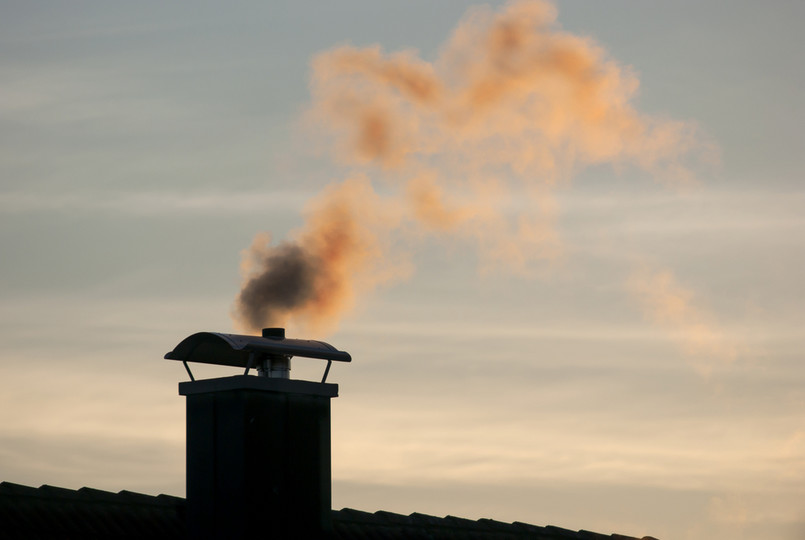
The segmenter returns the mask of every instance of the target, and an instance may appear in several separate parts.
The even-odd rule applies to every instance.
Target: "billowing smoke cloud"
[[[375,286],[379,283],[405,274],[408,268],[405,264],[388,257],[384,242],[389,230],[399,224],[399,213],[394,204],[378,197],[365,177],[359,176],[328,188],[308,205],[306,226],[295,233],[290,241],[272,247],[270,235],[263,233],[256,236],[251,247],[244,252],[242,264],[243,285],[236,302],[233,314],[240,330],[255,332],[265,326],[293,324],[315,333],[322,334],[330,331],[341,313],[352,307],[357,293]]]
[[[423,61],[410,52],[384,55],[379,47],[359,48],[344,46],[319,55],[313,62],[314,111],[319,121],[337,135],[335,158],[360,163],[372,162],[389,169],[438,163],[441,174],[458,173],[462,183],[498,172],[517,182],[546,184],[583,166],[600,163],[632,163],[656,173],[666,170],[678,180],[679,160],[692,149],[695,142],[690,124],[652,118],[638,113],[630,104],[638,88],[638,80],[630,70],[609,59],[604,51],[590,40],[559,31],[554,7],[544,2],[514,2],[497,14],[481,8],[473,11],[461,22],[435,63]]]
[[[316,329],[331,328],[338,316],[353,305],[356,292],[388,279],[387,250],[396,227],[404,225],[428,233],[446,234],[476,246],[486,267],[503,266],[510,271],[526,271],[535,260],[556,257],[562,249],[552,223],[556,212],[551,190],[584,166],[607,163],[617,167],[631,165],[661,177],[683,182],[688,176],[681,160],[690,154],[697,140],[690,124],[642,116],[631,104],[639,84],[632,70],[618,64],[589,39],[568,34],[557,27],[555,6],[545,1],[517,1],[494,13],[487,8],[471,10],[458,26],[435,61],[425,61],[413,51],[385,54],[378,46],[362,48],[343,46],[320,54],[312,60],[312,103],[306,119],[331,148],[335,160],[383,178],[386,195],[382,201],[366,178],[329,188],[308,211],[306,224],[289,242],[271,247],[267,238],[260,235],[244,256],[247,263],[243,288],[235,306],[236,323],[247,330],[290,321]],[[377,208],[394,208],[382,221]]]
[[[710,375],[715,369],[724,367],[733,362],[736,356],[736,351],[734,346],[713,316],[698,303],[693,292],[679,283],[671,271],[642,267],[631,276],[628,283],[629,288],[640,302],[647,317],[654,323],[668,331],[670,335],[681,347],[686,354],[694,368],[703,376]]]

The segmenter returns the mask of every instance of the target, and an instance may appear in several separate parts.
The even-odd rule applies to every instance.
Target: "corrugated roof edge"
[[[345,508],[341,510],[333,510],[333,519],[338,522],[370,525],[384,527],[405,527],[417,529],[443,529],[510,534],[514,537],[528,537],[544,539],[611,540],[658,540],[647,536],[640,539],[635,537],[616,534],[607,535],[584,530],[574,531],[554,526],[538,526],[517,521],[510,523],[484,518],[473,520],[451,516],[439,517],[415,512],[409,515],[399,514],[386,511],[368,512]]]
[[[332,511],[334,525],[388,529],[405,529],[409,531],[429,531],[440,534],[450,531],[454,533],[469,533],[473,536],[490,534],[497,538],[530,538],[542,540],[657,540],[649,535],[641,539],[617,534],[605,535],[584,530],[574,531],[553,526],[540,526],[519,522],[508,523],[486,518],[473,520],[452,516],[438,517],[417,512],[407,515],[385,511],[368,512],[346,508]],[[76,490],[46,485],[37,488],[9,482],[0,482],[0,499],[20,498],[69,503],[109,504],[141,507],[170,507],[183,510],[186,503],[184,498],[162,494],[155,496],[123,490],[117,493],[85,487]],[[370,531],[363,530],[362,537],[374,538]]]
[[[79,499],[94,502],[106,502],[118,504],[155,505],[163,506],[170,505],[184,505],[184,498],[162,494],[156,496],[123,490],[117,493],[88,487],[83,487],[77,490],[53,486],[45,484],[37,488],[4,481],[0,485],[0,496],[9,495],[23,497],[34,497],[38,499],[67,499],[74,500]]]

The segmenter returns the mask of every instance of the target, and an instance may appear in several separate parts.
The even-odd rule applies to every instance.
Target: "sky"
[[[0,2],[0,481],[184,495],[184,402],[176,389],[186,372],[162,356],[185,337],[199,331],[237,332],[282,323],[291,337],[322,339],[352,354],[353,363],[334,366],[328,379],[341,385],[332,413],[333,506],[521,522],[666,539],[805,539],[805,189],[805,136],[802,2],[636,2],[623,0],[495,3],[484,6],[464,1],[228,2]],[[303,359],[293,362],[292,377],[318,379],[322,363]],[[261,280],[290,252],[301,254],[281,281]],[[200,366],[197,377],[232,374],[230,370]],[[288,275],[299,281],[302,291],[288,295]]]

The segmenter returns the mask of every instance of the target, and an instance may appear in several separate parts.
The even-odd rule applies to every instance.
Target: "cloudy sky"
[[[802,2],[575,2],[475,5],[471,2],[172,2],[0,2],[0,481],[184,495],[184,403],[175,385],[186,377],[182,367],[161,357],[185,336],[203,330],[228,332],[280,321],[293,337],[326,339],[355,358],[330,373],[341,394],[333,404],[333,506],[504,520],[666,539],[805,538],[805,208]],[[293,244],[317,271],[299,305],[242,310],[240,289]],[[324,366],[302,360],[293,365],[295,378],[317,377]],[[347,240],[327,267],[334,239]],[[262,292],[272,305],[282,302],[275,291]]]

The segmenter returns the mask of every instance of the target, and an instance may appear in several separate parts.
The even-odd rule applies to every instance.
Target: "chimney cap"
[[[296,356],[323,359],[330,361],[352,362],[348,352],[340,351],[328,343],[312,340],[293,339],[218,333],[214,332],[199,332],[184,339],[171,351],[164,356],[165,359],[240,367],[244,368],[248,365],[250,354],[275,355],[290,357]]]

